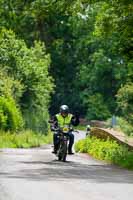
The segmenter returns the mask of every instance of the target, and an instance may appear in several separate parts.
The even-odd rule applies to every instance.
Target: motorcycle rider
[[[79,116],[77,112],[75,115],[74,115],[70,113],[69,112],[69,107],[66,105],[61,105],[60,108],[60,113],[56,114],[53,119],[52,121],[52,125],[51,130],[53,131],[58,127],[62,127],[66,125],[68,125],[70,127],[71,125],[76,126],[79,124]],[[72,151],[72,147],[74,143],[74,136],[71,130],[68,134],[69,136],[68,155],[69,154],[75,154]],[[57,153],[58,143],[59,143],[58,136],[57,134],[53,134],[53,137],[54,149],[52,153]]]
[[[86,136],[90,136],[91,130],[91,126],[88,124],[86,128]]]

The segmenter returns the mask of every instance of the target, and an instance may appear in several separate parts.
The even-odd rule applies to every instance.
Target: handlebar
[[[61,131],[62,133],[62,129],[60,128],[51,128],[52,131],[58,131],[56,132],[60,131],[59,132]],[[79,131],[78,130],[74,130],[72,127],[69,131],[76,132],[74,133],[79,133]]]
[[[49,120],[48,123],[50,123],[50,124],[54,122],[53,120]]]
[[[79,133],[79,131],[77,130],[73,130],[73,132]]]

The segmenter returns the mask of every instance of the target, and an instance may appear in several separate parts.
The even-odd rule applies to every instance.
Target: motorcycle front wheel
[[[60,145],[58,155],[58,160],[61,161],[61,159],[64,163],[66,161],[67,151],[67,141],[63,141]]]

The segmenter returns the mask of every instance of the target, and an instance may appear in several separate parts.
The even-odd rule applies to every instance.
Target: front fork
[[[68,138],[67,137],[63,137],[60,142],[59,145],[57,153],[58,158],[60,155],[62,157],[67,155],[67,150],[68,146],[67,148],[68,144]]]

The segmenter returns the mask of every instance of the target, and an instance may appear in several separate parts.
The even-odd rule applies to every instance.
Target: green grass
[[[41,145],[50,143],[52,140],[52,136],[50,132],[46,137],[44,134],[35,133],[30,130],[27,130],[19,133],[15,133],[5,132],[0,131],[0,148],[25,148],[36,147],[41,146]]]
[[[87,153],[98,159],[107,161],[111,163],[113,163],[128,169],[133,169],[133,151],[129,151],[125,146],[120,145],[115,141],[109,140],[109,139],[105,141],[94,137],[86,137],[88,138],[78,141],[75,145],[75,151],[78,152]]]

